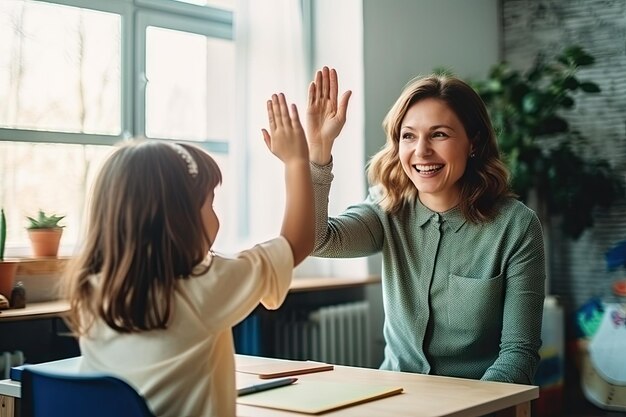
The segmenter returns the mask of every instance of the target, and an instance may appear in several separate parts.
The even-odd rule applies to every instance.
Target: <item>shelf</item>
[[[54,301],[38,302],[27,304],[26,308],[14,309],[0,310],[0,322],[11,321],[32,320],[57,317],[62,316],[70,311],[69,304],[66,300],[56,300]]]
[[[372,276],[360,277],[308,277],[294,278],[290,287],[290,293],[295,292],[317,291],[356,287],[373,284],[379,284],[381,280],[380,276],[370,275]]]

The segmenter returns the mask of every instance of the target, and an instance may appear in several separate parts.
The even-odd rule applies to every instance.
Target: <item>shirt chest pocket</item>
[[[448,295],[448,323],[455,329],[466,331],[479,330],[483,332],[490,328],[500,328],[502,321],[504,295],[503,290],[503,274],[490,278],[481,279],[465,277],[451,274],[449,278]]]

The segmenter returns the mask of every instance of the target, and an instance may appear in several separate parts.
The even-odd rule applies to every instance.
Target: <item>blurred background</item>
[[[607,415],[625,410],[609,406],[581,388],[580,361],[586,354],[579,342],[591,339],[594,330],[581,330],[581,311],[589,313],[590,302],[617,302],[612,284],[624,277],[623,263],[607,264],[606,253],[626,238],[626,204],[622,186],[626,176],[626,2],[617,0],[131,0],[0,0],[0,204],[7,216],[6,257],[30,257],[26,220],[40,209],[65,216],[60,256],[69,257],[79,249],[91,182],[97,169],[116,143],[134,137],[195,143],[213,154],[224,173],[224,184],[217,190],[216,209],[223,225],[214,248],[219,252],[231,252],[278,233],[283,204],[281,165],[266,149],[259,130],[266,126],[265,100],[280,90],[305,113],[307,84],[323,64],[338,69],[340,90],[353,90],[346,126],[336,146],[331,215],[366,196],[365,163],[385,143],[381,122],[405,84],[414,77],[445,69],[474,84],[491,108],[519,195],[542,216],[548,251],[548,271],[544,361],[538,377],[546,399],[533,410],[542,415]],[[379,285],[373,283],[336,299],[327,293],[309,294],[291,302],[297,320],[308,322],[311,311],[300,307],[359,301],[367,301],[367,360],[360,365],[377,367],[382,359],[382,311]],[[346,260],[309,259],[295,271],[298,278],[379,276],[380,257]],[[264,347],[239,347],[267,354]],[[604,389],[601,382],[589,390]]]

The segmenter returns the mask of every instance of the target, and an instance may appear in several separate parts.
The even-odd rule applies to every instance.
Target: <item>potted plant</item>
[[[593,210],[598,206],[607,207],[624,195],[623,179],[606,160],[600,158],[580,132],[572,129],[563,115],[575,107],[577,98],[600,92],[599,86],[591,81],[578,79],[579,68],[592,66],[596,59],[579,46],[572,46],[553,57],[539,55],[531,69],[524,73],[514,69],[504,62],[493,67],[487,80],[472,83],[486,104],[495,127],[501,150],[512,175],[512,187],[522,200],[531,202],[545,226],[549,225],[551,217],[559,216],[564,234],[576,240],[585,229],[593,225]]]
[[[30,223],[27,228],[32,247],[33,256],[38,257],[53,257],[57,256],[61,237],[63,232],[63,226],[58,224],[65,216],[47,215],[44,211],[39,210],[37,217],[27,217]]]
[[[0,293],[9,301],[15,280],[18,262],[14,260],[6,260],[4,256],[7,230],[5,213],[3,209],[0,209]]]

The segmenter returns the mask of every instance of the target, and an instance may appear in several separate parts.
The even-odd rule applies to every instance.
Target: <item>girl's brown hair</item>
[[[206,256],[211,244],[203,224],[201,209],[208,195],[223,180],[217,163],[205,152],[194,146],[156,141],[133,141],[122,144],[105,162],[94,184],[88,219],[87,236],[80,254],[72,261],[64,278],[64,292],[71,305],[71,314],[68,319],[71,328],[78,334],[85,334],[95,319],[99,317],[116,331],[126,333],[165,328],[172,311],[172,296],[178,279],[185,279],[192,275],[192,271]]]
[[[368,165],[368,177],[370,184],[382,186],[382,194],[378,203],[388,212],[393,213],[399,212],[403,204],[415,201],[418,191],[404,172],[399,160],[398,154],[401,124],[409,108],[417,102],[426,98],[434,98],[444,101],[461,121],[470,140],[474,155],[469,160],[464,174],[460,180],[461,190],[460,208],[463,215],[469,222],[480,223],[492,219],[497,212],[496,204],[501,198],[515,195],[510,191],[508,183],[509,173],[500,157],[494,130],[482,99],[468,84],[455,77],[440,75],[432,75],[427,77],[413,79],[406,86],[384,119],[383,126],[386,136],[386,142],[382,149],[372,157]]]

